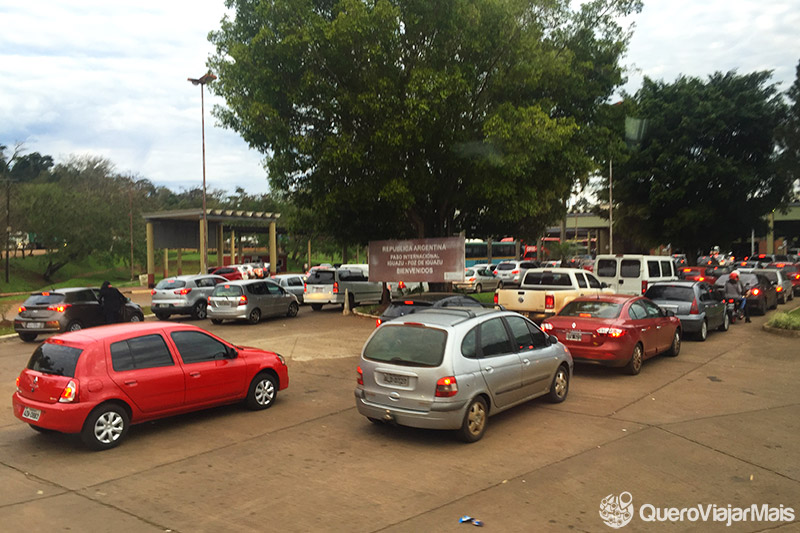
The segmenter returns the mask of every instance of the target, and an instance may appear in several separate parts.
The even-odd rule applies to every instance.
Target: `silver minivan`
[[[419,428],[458,430],[460,437],[467,442],[475,442],[484,435],[488,417],[534,398],[546,395],[551,402],[561,402],[566,398],[574,363],[569,351],[552,336],[546,334],[532,322],[516,313],[489,309],[459,308],[440,308],[421,311],[385,322],[372,333],[363,348],[358,371],[358,381],[354,392],[357,411],[375,424],[390,423]]]
[[[299,303],[304,304],[304,297],[305,283],[302,275],[298,274],[278,274],[271,277],[277,283],[286,290],[297,297]]]
[[[282,316],[295,317],[299,309],[299,304],[296,297],[271,280],[238,280],[219,284],[208,298],[208,316],[214,324],[220,324],[225,320],[235,320],[244,319],[253,324],[258,323],[262,317],[273,316]]]
[[[166,320],[172,315],[190,315],[194,319],[206,319],[207,299],[217,284],[228,281],[219,275],[205,274],[207,275],[184,275],[162,279],[151,292],[151,309],[158,320]]]

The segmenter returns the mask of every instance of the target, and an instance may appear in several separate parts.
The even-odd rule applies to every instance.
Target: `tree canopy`
[[[593,0],[573,11],[568,0],[230,0],[225,4],[234,11],[209,38],[218,50],[208,63],[219,78],[210,89],[224,97],[228,107],[215,109],[215,115],[266,157],[273,190],[284,191],[298,207],[312,211],[315,222],[354,244],[377,238],[446,236],[463,230],[472,235],[509,235],[538,238],[545,225],[559,218],[574,181],[585,179],[594,168],[593,156],[607,140],[596,114],[624,77],[619,63],[630,34],[615,21],[642,8],[640,0]]]

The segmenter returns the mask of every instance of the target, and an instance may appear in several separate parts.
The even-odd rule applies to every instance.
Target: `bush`
[[[767,324],[767,326],[775,328],[791,330],[800,330],[800,314],[796,313],[785,313],[781,312],[774,315]]]

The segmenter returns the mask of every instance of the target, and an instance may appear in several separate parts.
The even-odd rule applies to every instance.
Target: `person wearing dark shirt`
[[[110,324],[117,323],[122,321],[121,311],[125,303],[125,298],[120,291],[113,287],[109,281],[104,281],[100,290],[100,301],[105,319],[105,324]]]

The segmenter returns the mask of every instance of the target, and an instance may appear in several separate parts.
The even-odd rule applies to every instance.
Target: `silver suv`
[[[458,430],[462,439],[470,443],[479,440],[485,432],[488,417],[531,399],[545,395],[552,402],[562,402],[567,396],[573,365],[569,351],[552,336],[547,335],[532,322],[517,313],[487,309],[449,308],[421,311],[383,323],[368,339],[362,351],[354,400],[358,411],[374,423],[388,422],[411,427]]]
[[[295,317],[299,309],[299,303],[295,296],[271,280],[238,280],[219,284],[215,288],[208,299],[208,316],[214,324],[220,324],[227,319],[235,320],[245,319],[252,324],[257,324],[262,317],[273,316],[282,316]]]
[[[501,281],[503,286],[519,286],[524,276],[525,272],[529,269],[538,267],[538,263],[530,261],[506,261],[499,263],[495,272],[495,276]]]
[[[159,320],[166,320],[172,315],[191,315],[193,319],[206,319],[207,299],[217,284],[228,280],[220,276],[207,274],[208,275],[186,275],[162,279],[151,292],[151,309]]]

